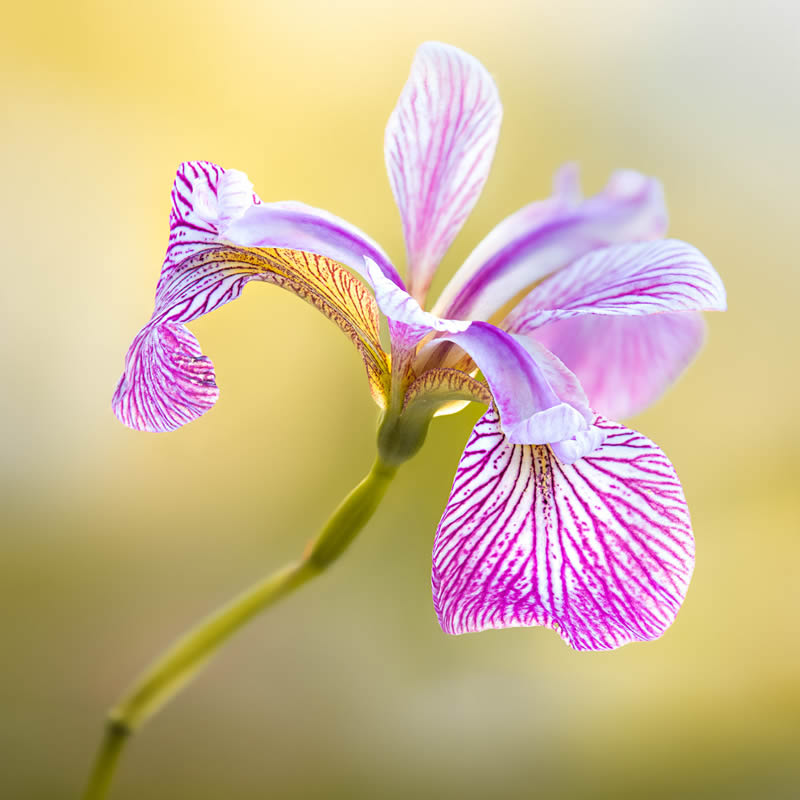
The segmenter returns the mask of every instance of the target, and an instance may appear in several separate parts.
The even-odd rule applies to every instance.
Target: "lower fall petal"
[[[196,339],[182,324],[167,322],[163,324],[149,324],[135,338],[126,356],[125,371],[112,398],[112,408],[119,420],[132,429],[153,432],[165,432],[174,430],[206,413],[216,402],[219,392],[216,384],[213,364],[202,352]]]
[[[509,444],[500,427],[497,412],[492,408],[477,422],[460,462],[434,544],[432,583],[435,608],[443,631],[455,634],[495,628],[542,625],[556,630],[571,647],[580,650],[610,650],[632,641],[657,639],[672,624],[685,596],[694,565],[694,546],[688,510],[676,471],[661,450],[646,438],[618,424],[601,419],[596,422],[607,438],[601,448],[572,465],[561,464],[549,448]]]
[[[373,396],[379,406],[385,407],[388,395],[390,375],[388,360],[380,345],[378,308],[366,286],[342,266],[321,256],[296,251],[220,246],[205,247],[162,273],[157,292],[155,309],[151,319],[136,338],[128,353],[124,372],[113,401],[114,412],[123,423],[139,430],[154,431],[172,430],[198,417],[212,406],[218,395],[210,362],[201,354],[198,343],[183,325],[239,297],[246,285],[253,280],[276,284],[307,301],[335,323],[354,343],[364,362]]]

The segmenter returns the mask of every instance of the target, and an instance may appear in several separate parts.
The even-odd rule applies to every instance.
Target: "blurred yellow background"
[[[2,316],[2,537],[0,555],[0,797],[29,800],[77,797],[97,741],[104,711],[142,666],[187,625],[271,568],[294,556],[371,463],[376,416],[359,360],[345,337],[309,306],[271,286],[253,285],[240,300],[191,326],[216,366],[222,399],[206,417],[170,435],[136,434],[117,423],[108,406],[131,338],[148,317],[166,242],[169,189],[179,161],[202,158],[247,171],[264,200],[297,199],[334,211],[372,234],[401,265],[404,246],[382,159],[383,130],[420,42],[446,40],[480,57],[497,80],[506,113],[495,165],[481,200],[442,267],[434,292],[492,225],[531,199],[547,196],[551,172],[564,160],[580,160],[587,192],[597,191],[613,169],[625,166],[659,176],[666,186],[673,235],[701,247],[727,282],[731,311],[711,318],[708,346],[691,370],[659,404],[630,423],[662,445],[679,470],[693,514],[698,554],[694,581],[677,623],[660,641],[602,654],[576,654],[545,629],[499,631],[450,639],[438,627],[429,597],[430,549],[458,458],[479,408],[437,421],[421,454],[402,469],[377,517],[333,572],[254,624],[130,746],[118,776],[114,800],[297,798],[790,798],[800,785],[800,539],[797,300],[800,284],[797,250],[800,119],[800,12],[795,2],[662,1],[597,3],[412,0],[405,2],[75,2],[21,2],[6,10],[0,35],[3,268]]]

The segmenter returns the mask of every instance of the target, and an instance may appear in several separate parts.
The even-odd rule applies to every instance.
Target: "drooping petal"
[[[126,358],[125,370],[115,393],[112,406],[116,415],[125,424],[138,430],[155,431],[173,430],[205,413],[214,403],[218,395],[212,363],[201,352],[196,340],[182,325],[237,298],[250,280],[258,280],[278,285],[305,299],[338,325],[355,344],[365,364],[373,395],[379,405],[384,406],[388,395],[389,369],[386,356],[380,347],[378,310],[373,298],[366,287],[346,269],[323,257],[297,251],[244,248],[217,245],[198,250],[161,276],[153,317],[135,339]]]
[[[502,109],[494,81],[479,60],[454,47],[430,41],[418,49],[406,84],[388,122],[385,138],[385,158],[393,193],[401,214],[408,257],[408,284],[411,294],[422,302],[436,268],[477,201],[489,171],[499,133]]]
[[[427,334],[436,334],[435,342],[453,342],[469,355],[485,377],[501,415],[504,430],[512,441],[524,443],[549,443],[565,440],[588,428],[593,416],[588,407],[586,397],[576,377],[554,356],[530,337],[513,336],[487,323],[443,319],[422,309],[415,299],[383,275],[374,263],[367,257],[366,268],[378,306],[388,318],[393,351],[397,355],[408,354]]]
[[[616,315],[644,315],[671,312],[694,311],[720,311],[726,308],[725,289],[719,276],[706,258],[695,247],[677,240],[662,240],[653,242],[624,244],[596,250],[584,256],[537,286],[508,315],[503,327],[514,332],[527,333],[548,322],[589,314]]]
[[[616,419],[624,419],[640,412],[654,402],[682,373],[702,347],[705,337],[705,322],[700,314],[691,312],[633,316],[609,316],[589,314],[550,323],[536,329],[531,334],[562,361],[579,379],[589,399],[589,404],[601,415]]]
[[[112,401],[112,407],[117,418],[127,426],[137,430],[162,432],[176,429],[206,413],[216,403],[219,393],[215,380],[213,363],[203,355],[196,338],[180,323],[166,322],[158,325],[147,325],[137,335],[127,354],[124,374],[117,386]]]
[[[554,194],[550,199],[528,205],[502,222],[480,243],[445,288],[432,311],[443,316],[462,319],[488,319],[527,287],[591,251],[611,244],[651,239],[663,236],[668,222],[661,185],[657,180],[626,170],[615,172],[602,192],[580,202],[575,168],[569,164],[557,173],[554,182]]]
[[[365,277],[364,258],[369,257],[386,277],[399,286],[404,287],[403,282],[386,254],[376,242],[355,226],[326,211],[297,202],[288,201],[262,204],[249,210],[226,230],[227,240],[239,246],[252,247],[281,248],[311,252],[341,263]]]
[[[503,436],[496,411],[492,409],[478,421],[461,459],[434,545],[432,583],[435,609],[443,629],[452,634],[495,628],[542,625],[556,630],[569,645],[578,650],[610,650],[632,641],[656,639],[672,624],[686,594],[694,563],[694,547],[689,514],[677,474],[663,452],[647,438],[618,424],[599,419],[597,424],[607,433],[604,446],[569,467],[559,462],[546,447],[511,445]]]

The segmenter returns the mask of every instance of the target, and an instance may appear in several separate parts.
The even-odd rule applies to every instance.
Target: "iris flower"
[[[156,293],[154,314],[132,343],[112,405],[119,420],[138,430],[169,431],[197,418],[214,405],[218,395],[213,366],[185,324],[237,298],[250,280],[274,283],[312,303],[349,336],[364,361],[372,395],[383,413],[377,443],[383,464],[401,464],[419,449],[433,415],[453,412],[471,400],[487,404],[465,447],[434,542],[432,584],[435,610],[445,632],[458,633],[513,626],[547,625],[575,649],[601,650],[660,636],[676,617],[693,571],[694,549],[688,509],[676,471],[661,450],[645,437],[615,421],[645,409],[683,370],[701,347],[705,326],[698,312],[725,309],[724,286],[706,258],[694,246],[664,237],[667,218],[659,182],[629,170],[614,173],[601,193],[583,199],[574,165],[558,170],[551,198],[528,205],[498,224],[467,258],[429,311],[425,307],[428,290],[437,267],[475,204],[488,175],[503,114],[494,81],[477,59],[451,46],[429,42],[419,48],[408,80],[386,127],[385,154],[390,182],[401,216],[407,254],[407,281],[403,280],[381,247],[356,227],[326,211],[295,202],[262,203],[244,173],[205,162],[182,163],[173,187],[169,245]],[[391,347],[381,344],[379,310],[387,319]]]
[[[330,213],[296,202],[262,203],[244,173],[201,161],[181,164],[172,191],[169,242],[151,318],[133,340],[113,402],[114,413],[126,426],[145,431],[171,431],[206,413],[218,399],[214,368],[185,324],[237,298],[250,280],[277,284],[313,304],[351,338],[364,363],[372,396],[381,409],[376,462],[368,475],[343,501],[301,559],[259,581],[187,633],[148,668],[110,713],[84,799],[103,800],[126,739],[186,685],[226,640],[251,619],[336,561],[374,512],[398,466],[418,452],[433,416],[457,411],[471,401],[486,404],[461,457],[433,547],[433,603],[443,630],[452,633],[535,624],[555,629],[572,648],[598,651],[660,636],[673,621],[686,593],[695,557],[689,514],[676,470],[656,444],[612,419],[634,414],[653,402],[690,362],[704,341],[701,311],[725,309],[725,288],[706,258],[690,244],[664,238],[667,218],[659,182],[628,170],[614,173],[600,194],[583,199],[575,166],[558,170],[551,198],[528,205],[498,224],[468,257],[429,310],[424,309],[433,274],[474,205],[488,176],[501,122],[501,107],[492,78],[475,58],[451,46],[430,42],[420,48],[386,131],[385,152],[391,186],[401,215],[407,253],[407,282],[403,281],[383,250],[361,230]],[[388,321],[388,345],[382,345],[380,311]]]

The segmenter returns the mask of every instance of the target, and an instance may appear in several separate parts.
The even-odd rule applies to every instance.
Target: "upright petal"
[[[384,406],[388,395],[389,369],[387,358],[380,346],[378,312],[373,298],[365,286],[348,271],[336,263],[312,254],[286,250],[251,249],[217,245],[198,250],[161,276],[152,318],[135,339],[126,357],[125,370],[114,395],[112,406],[117,417],[125,424],[138,430],[169,431],[197,418],[212,407],[218,395],[212,362],[201,353],[198,343],[183,325],[237,298],[250,280],[257,280],[276,284],[305,299],[338,325],[355,344],[365,364],[373,396],[379,405]]]
[[[576,168],[568,164],[555,175],[553,196],[548,200],[530,204],[503,221],[480,243],[445,288],[432,311],[443,316],[462,319],[488,319],[526,288],[596,248],[616,243],[653,239],[662,236],[666,230],[667,218],[661,185],[658,181],[628,170],[615,172],[602,193],[580,202]]]
[[[668,312],[693,311],[723,311],[726,307],[725,289],[719,276],[703,254],[691,245],[677,240],[661,240],[653,242],[624,244],[596,250],[581,258],[537,286],[513,309],[502,326],[509,330],[522,333],[529,332],[548,322],[589,314],[614,315],[644,315]]]
[[[341,263],[365,277],[364,258],[369,257],[384,275],[398,286],[403,287],[403,282],[386,254],[378,244],[354,225],[326,211],[297,202],[287,201],[257,205],[250,209],[225,231],[227,240],[239,246],[289,249],[310,252]]]
[[[490,75],[477,59],[452,46],[429,41],[418,49],[409,78],[388,123],[385,138],[385,158],[393,193],[401,214],[408,257],[408,284],[411,294],[422,302],[439,263],[477,201],[488,174],[499,134],[502,110],[496,87]]]
[[[478,421],[461,459],[434,545],[432,583],[435,608],[443,629],[452,634],[495,628],[542,625],[556,630],[569,645],[578,650],[610,650],[632,641],[656,639],[672,624],[686,593],[694,564],[694,547],[689,515],[678,477],[664,453],[645,437],[616,423],[597,420],[607,434],[604,446],[569,467],[559,462],[548,448],[509,444],[501,432],[497,413],[492,409]]]
[[[653,403],[682,373],[701,349],[705,338],[705,323],[700,313],[684,312],[634,316],[613,316],[589,314],[550,323],[536,329],[531,334],[562,361],[579,379],[588,397],[590,406],[604,417],[624,419],[640,412]]]

